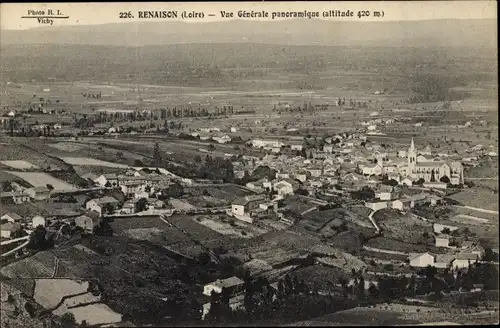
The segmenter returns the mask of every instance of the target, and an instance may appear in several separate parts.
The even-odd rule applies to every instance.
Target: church
[[[460,162],[456,161],[449,162],[445,161],[427,161],[424,157],[419,155],[415,147],[413,137],[407,153],[407,166],[399,168],[401,175],[405,176],[415,181],[422,179],[426,182],[438,182],[440,181],[450,183],[454,185],[463,184],[464,180],[463,174],[464,172],[463,166]]]

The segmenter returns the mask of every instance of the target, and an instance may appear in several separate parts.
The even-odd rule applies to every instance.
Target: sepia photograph
[[[148,327],[487,325],[499,324],[498,65],[497,1],[282,1],[248,1],[242,2],[0,3],[0,250],[1,328]]]

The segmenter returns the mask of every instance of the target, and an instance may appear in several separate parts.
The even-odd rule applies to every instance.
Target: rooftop
[[[220,280],[219,279],[211,283],[208,284],[210,285],[214,285],[223,288],[233,287],[236,286],[241,285],[245,282],[235,276],[232,277]]]
[[[236,199],[232,204],[235,205],[246,205],[250,202],[255,201],[261,201],[265,199],[266,198],[262,195],[252,195],[248,196]]]

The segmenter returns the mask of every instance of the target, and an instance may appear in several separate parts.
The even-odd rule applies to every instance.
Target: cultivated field
[[[66,279],[36,279],[34,298],[37,303],[48,309],[54,309],[65,296],[69,296],[86,292],[89,286],[88,282],[82,282]]]
[[[55,190],[69,190],[78,189],[72,185],[61,180],[57,179],[46,173],[36,172],[22,172],[10,171],[6,173],[8,173],[17,176],[22,179],[26,181],[32,185],[36,187],[44,187],[49,184],[53,186]]]
[[[77,157],[62,157],[61,159],[68,164],[72,165],[83,166],[100,166],[102,167],[121,168],[125,169],[129,167],[126,165],[111,162],[103,161],[91,158]]]
[[[38,167],[26,161],[20,160],[13,160],[9,161],[1,161],[1,163],[14,169],[25,170],[29,170],[38,169]]]

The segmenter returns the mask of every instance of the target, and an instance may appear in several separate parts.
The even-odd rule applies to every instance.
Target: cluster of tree
[[[158,199],[163,200],[169,199],[172,198],[178,198],[184,195],[184,190],[182,186],[177,182],[176,182],[172,184],[167,188],[161,190],[159,196],[158,194]]]
[[[85,92],[86,93],[82,93],[82,96],[86,98],[96,99],[100,99],[102,95],[102,93],[101,92],[97,93]]]
[[[373,189],[367,186],[365,186],[360,189],[355,191],[352,191],[351,193],[351,197],[356,200],[370,201],[374,199],[375,197],[375,193]]]
[[[208,155],[205,158],[204,162],[200,164],[198,168],[197,177],[204,179],[219,180],[226,182],[234,182],[234,167],[231,160],[218,157],[213,158]]]
[[[430,102],[441,101],[451,101],[462,100],[471,96],[470,92],[462,92],[449,90],[454,87],[462,87],[467,85],[468,81],[468,77],[464,75],[454,75],[422,74],[412,74],[410,81],[414,94],[408,101],[410,103]]]
[[[258,166],[250,175],[248,171],[245,171],[244,176],[237,182],[244,185],[249,182],[256,181],[257,181],[264,178],[268,179],[270,181],[274,180],[276,176],[276,170],[272,169],[268,166]]]
[[[210,310],[207,317],[213,324],[278,323],[297,321],[319,316],[355,306],[355,302],[347,298],[330,295],[322,295],[316,290],[311,289],[304,281],[300,281],[296,276],[292,279],[289,274],[279,281],[276,290],[265,277],[253,279],[247,274],[244,279],[244,294],[243,307],[233,311],[230,306],[230,292],[223,289],[221,294],[212,293]]]
[[[190,106],[186,108],[182,107],[181,108],[173,107],[172,109],[166,108],[161,108],[159,117],[162,119],[172,118],[193,117],[223,116],[230,115],[234,114],[234,106],[230,105],[225,105],[221,107],[215,107],[214,111],[209,111],[205,108],[200,106],[197,108],[193,108]]]
[[[108,218],[103,218],[99,224],[95,227],[94,228],[93,233],[98,236],[113,236],[113,232],[114,232],[111,225],[110,224],[110,219]]]
[[[38,250],[45,250],[53,247],[54,245],[53,235],[49,235],[47,232],[46,228],[42,226],[37,226],[31,234],[29,240],[29,242],[27,246],[29,249]]]

